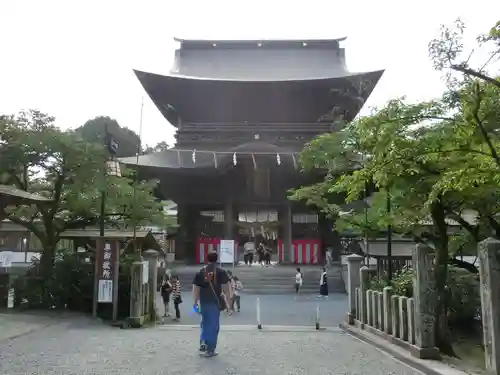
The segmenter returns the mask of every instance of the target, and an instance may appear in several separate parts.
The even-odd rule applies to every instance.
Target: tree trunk
[[[451,336],[447,322],[446,313],[447,290],[446,286],[447,282],[448,262],[449,255],[448,252],[448,240],[447,225],[445,219],[445,211],[441,201],[438,201],[431,206],[431,216],[433,221],[436,241],[435,248],[436,255],[435,260],[435,279],[436,295],[435,318],[435,323],[436,345],[443,353],[451,356],[455,356],[451,341]]]
[[[45,245],[41,256],[40,263],[40,271],[41,275],[44,279],[49,280],[52,276],[54,267],[55,253],[55,245],[49,244],[51,245]]]
[[[50,291],[50,285],[52,281],[53,277],[56,248],[56,244],[48,244],[44,244],[43,252],[40,259],[40,274],[42,285],[42,303],[45,308],[52,308],[52,297]]]

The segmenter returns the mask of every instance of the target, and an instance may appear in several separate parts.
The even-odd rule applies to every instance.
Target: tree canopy
[[[497,203],[500,161],[497,150],[499,145],[498,132],[500,113],[500,81],[494,76],[487,75],[484,64],[480,69],[475,69],[460,59],[463,49],[461,41],[463,26],[460,22],[454,30],[443,28],[442,37],[430,42],[430,54],[437,68],[445,70],[450,88],[440,98],[429,102],[410,103],[404,98],[393,99],[381,108],[374,109],[370,115],[341,126],[335,132],[319,136],[304,148],[300,158],[303,169],[323,168],[326,178],[313,185],[302,187],[294,192],[294,199],[302,199],[321,208],[329,215],[338,216],[342,209],[340,200],[332,200],[332,194],[344,196],[347,202],[362,199],[367,185],[374,185],[376,190],[370,210],[374,220],[370,222],[371,229],[383,229],[390,221],[400,233],[409,234],[420,240],[427,240],[419,237],[427,225],[421,226],[427,220],[432,220],[432,211],[437,201],[445,205],[445,219],[457,221],[476,236],[476,240],[488,235],[500,235],[497,214],[500,208]],[[492,47],[492,56],[499,54],[498,23],[488,34],[479,38],[482,48]],[[342,225],[353,224],[363,230],[367,229],[365,222],[355,215],[346,215],[338,222]],[[391,193],[394,210],[390,218],[385,211],[383,197],[388,189]],[[465,211],[477,213],[477,221],[464,220],[463,215]],[[461,77],[451,77],[449,72],[461,73]]]
[[[50,202],[37,202],[32,205],[21,205],[2,208],[5,216],[14,223],[24,226],[40,239],[44,249],[41,262],[47,262],[47,269],[52,263],[56,246],[62,233],[67,230],[81,228],[97,223],[100,216],[100,199],[103,191],[106,197],[106,220],[108,225],[128,226],[155,225],[165,227],[167,223],[162,203],[154,197],[153,192],[156,182],[137,181],[131,172],[126,170],[122,171],[122,177],[106,175],[106,161],[109,156],[102,143],[91,142],[84,138],[79,131],[63,131],[55,125],[54,118],[38,111],[30,110],[15,116],[1,116],[0,121],[0,132],[3,142],[0,148],[0,174],[3,183],[16,186],[20,190],[34,192],[52,199]]]
[[[140,137],[133,131],[127,128],[120,126],[116,120],[106,116],[100,116],[93,119],[89,120],[82,126],[76,129],[76,132],[84,139],[89,142],[94,143],[104,144],[107,133],[119,142],[120,146],[116,155],[118,157],[127,157],[136,155],[141,142]]]
[[[436,286],[439,296],[443,295],[446,281],[448,258],[457,248],[476,243],[488,236],[500,236],[499,184],[500,180],[499,136],[500,118],[500,83],[497,70],[489,64],[500,56],[499,22],[486,34],[479,37],[478,48],[488,51],[491,57],[477,68],[472,65],[462,43],[464,26],[459,20],[453,29],[443,28],[441,36],[429,44],[429,52],[436,68],[443,71],[449,88],[439,99],[412,104],[404,98],[393,99],[381,108],[375,108],[369,116],[359,118],[349,124],[338,124],[336,131],[319,136],[305,147],[300,156],[300,161],[304,170],[319,168],[325,170],[325,178],[313,185],[294,190],[293,199],[303,200],[318,207],[336,220],[338,227],[354,227],[368,235],[377,236],[390,225],[398,233],[411,237],[418,242],[423,242],[436,250]],[[343,203],[363,199],[368,186],[373,194],[367,212],[344,212]],[[439,298],[437,316],[443,311],[443,298]],[[391,196],[391,213],[387,211],[387,193]],[[443,343],[445,334],[441,331],[438,342]],[[457,231],[450,231],[451,223]]]

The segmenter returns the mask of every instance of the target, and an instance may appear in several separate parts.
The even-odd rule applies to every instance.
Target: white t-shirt
[[[244,245],[244,251],[247,253],[254,251],[255,247],[255,244],[252,242],[246,242]]]
[[[295,277],[295,283],[301,285],[302,285],[302,274],[299,272],[298,271]]]

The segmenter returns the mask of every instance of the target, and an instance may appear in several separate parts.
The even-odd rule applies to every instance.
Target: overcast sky
[[[459,16],[467,23],[470,35],[487,31],[500,16],[500,0],[476,0],[472,6],[470,0],[425,0],[415,1],[377,0],[306,0],[256,0],[248,1],[210,0],[84,0],[0,0],[0,113],[14,113],[21,109],[36,108],[55,116],[59,125],[65,128],[79,127],[88,119],[102,115],[113,117],[121,124],[139,133],[141,98],[145,96],[142,137],[145,144],[152,144],[164,140],[173,144],[174,128],[163,118],[145,93],[131,69],[138,69],[164,74],[170,70],[176,45],[172,37],[208,39],[269,39],[278,38],[303,39],[348,37],[344,44],[348,67],[352,72],[385,68],[386,72],[371,96],[367,106],[380,105],[392,97],[406,95],[413,100],[428,99],[439,95],[443,88],[438,74],[433,72],[427,56],[427,43],[438,34],[440,24],[450,23]]]

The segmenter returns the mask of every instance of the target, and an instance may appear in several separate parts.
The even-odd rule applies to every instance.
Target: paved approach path
[[[7,341],[0,341],[0,375],[36,374],[93,375],[160,375],[212,375],[217,374],[258,375],[312,374],[355,375],[418,375],[418,372],[383,354],[378,350],[339,331],[283,332],[231,331],[229,325],[221,333],[218,357],[208,359],[198,357],[197,348],[199,334],[197,330],[161,329],[122,330],[97,323],[85,318],[77,318]]]
[[[336,326],[344,321],[346,312],[348,308],[347,295],[338,293],[340,294],[331,294],[327,300],[319,299],[312,295],[301,296],[298,300],[294,300],[294,295],[266,295],[260,296],[261,316],[262,325],[315,326],[316,307],[320,305],[320,321],[322,326]],[[241,302],[242,309],[240,313],[235,313],[231,316],[223,315],[222,325],[257,325],[256,310],[256,301],[258,296],[254,295],[241,295]],[[182,324],[194,325],[199,323],[199,317],[195,314],[191,314],[193,303],[192,293],[183,293],[183,302],[181,306]],[[163,316],[163,302],[158,294],[157,302],[158,312]],[[173,313],[173,305],[171,305],[170,312]],[[171,319],[167,319],[166,322],[171,323]]]

